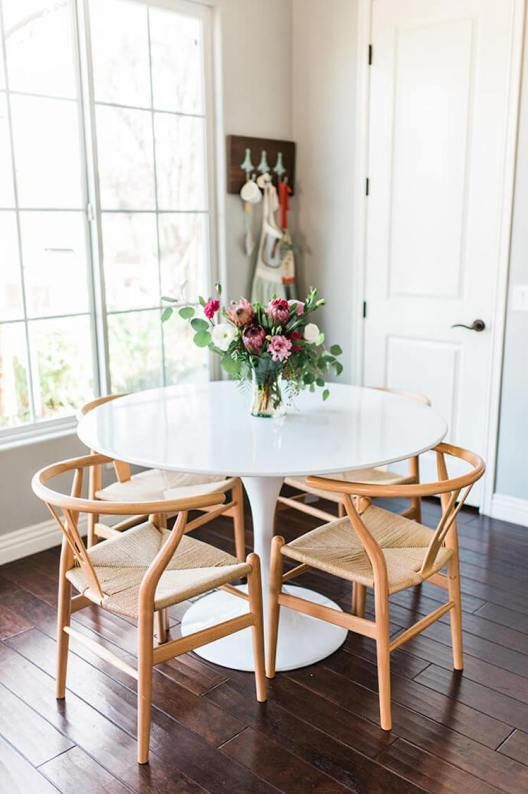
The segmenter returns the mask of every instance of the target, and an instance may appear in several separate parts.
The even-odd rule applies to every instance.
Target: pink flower
[[[290,300],[289,303],[290,308],[294,308],[295,311],[298,316],[302,315],[304,312],[304,304],[302,301],[296,300]]]
[[[253,320],[254,312],[252,304],[242,297],[238,302],[232,301],[227,310],[228,317],[235,325],[240,326],[248,325]]]
[[[220,308],[220,301],[217,299],[210,299],[204,307],[204,313],[208,320],[212,320],[214,316]]]
[[[252,354],[259,354],[261,351],[265,341],[266,333],[262,327],[258,325],[250,325],[244,329],[242,336],[242,342],[247,351]]]
[[[292,342],[284,336],[275,335],[271,338],[268,349],[274,362],[282,362],[287,360],[290,355],[292,347]]]
[[[269,302],[266,310],[273,323],[277,323],[281,325],[285,325],[289,319],[290,307],[288,301],[284,299],[274,299]]]

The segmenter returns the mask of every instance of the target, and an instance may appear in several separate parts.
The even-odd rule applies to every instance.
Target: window
[[[47,431],[66,426],[79,405],[98,393],[134,390],[207,376],[207,354],[192,345],[187,325],[176,320],[163,327],[160,320],[160,295],[178,295],[183,302],[206,290],[210,277],[211,224],[208,200],[208,121],[206,109],[207,9],[181,0],[157,5],[136,0],[0,0],[1,57],[0,62],[0,437],[35,430],[35,423]]]

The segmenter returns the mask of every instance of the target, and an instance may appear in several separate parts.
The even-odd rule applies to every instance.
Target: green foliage
[[[178,313],[181,318],[185,320],[188,320],[194,317],[195,311],[194,307],[190,306],[186,306],[186,307],[181,308]]]
[[[173,309],[169,307],[167,307],[162,311],[161,318],[161,322],[165,322],[170,319],[173,313]]]
[[[206,320],[198,318],[194,318],[189,321],[192,327],[196,332],[205,331],[209,331],[210,324]]]
[[[199,347],[207,347],[211,342],[211,335],[208,330],[200,330],[194,335],[193,339],[194,343]]]

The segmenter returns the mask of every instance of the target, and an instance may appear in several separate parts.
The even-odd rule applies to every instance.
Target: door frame
[[[503,355],[505,334],[511,235],[517,150],[526,0],[513,0],[513,11],[506,141],[503,158],[504,162],[499,254],[495,291],[496,299],[491,325],[491,373],[489,391],[485,396],[488,402],[488,427],[485,432],[485,447],[482,451],[487,467],[480,512],[491,515],[495,481],[501,393]],[[352,328],[352,381],[357,384],[364,384],[364,359],[365,333],[363,320],[366,280],[366,242],[368,211],[368,198],[365,190],[368,171],[370,120],[370,82],[369,47],[371,40],[372,12],[374,0],[358,0],[357,51],[359,55],[357,72],[356,93],[357,122],[354,161],[356,180],[353,210],[354,248],[354,271],[353,275],[354,305]],[[375,67],[375,51],[372,59]]]

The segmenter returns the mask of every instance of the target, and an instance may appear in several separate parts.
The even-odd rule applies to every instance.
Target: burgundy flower
[[[250,354],[259,354],[261,351],[265,340],[266,334],[265,330],[260,325],[250,325],[244,329],[242,336],[243,345]]]
[[[295,342],[303,339],[303,334],[299,331],[293,331],[289,337],[292,342],[291,352],[298,352],[302,350],[302,347]]]
[[[274,299],[269,302],[266,310],[273,323],[284,325],[287,323],[289,317],[290,309],[288,301],[284,299]]]
[[[210,299],[205,305],[203,310],[205,315],[211,321],[220,308],[220,301],[217,299]]]
[[[253,320],[254,312],[252,304],[242,297],[238,302],[232,301],[227,310],[228,317],[235,325],[240,326],[248,325]]]
[[[276,335],[271,338],[268,349],[274,362],[283,362],[287,360],[291,353],[292,343],[287,337]]]

